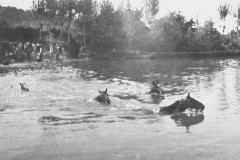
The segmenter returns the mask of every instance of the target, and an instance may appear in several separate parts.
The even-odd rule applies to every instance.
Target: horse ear
[[[101,95],[102,93],[102,91],[98,90]]]
[[[106,90],[103,92],[107,93],[107,87]]]

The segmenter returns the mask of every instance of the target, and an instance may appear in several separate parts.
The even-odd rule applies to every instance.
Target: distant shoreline
[[[120,51],[116,51],[100,55],[95,55],[90,58],[99,59],[146,59],[165,58],[174,58],[179,57],[177,58],[186,57],[192,58],[197,57],[203,57],[201,58],[208,57],[225,57],[240,56],[240,50],[236,50],[232,51],[217,51],[199,52],[136,52]]]

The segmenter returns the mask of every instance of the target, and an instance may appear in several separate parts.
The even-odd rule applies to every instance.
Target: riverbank
[[[82,56],[75,59],[90,59],[88,58],[97,59],[149,59],[168,58],[183,58],[181,57],[187,58],[191,58],[202,57],[200,58],[209,57],[227,57],[240,56],[240,50],[237,50],[233,51],[220,51],[200,52],[139,52],[119,51],[109,52],[98,54],[85,54],[85,56]],[[70,56],[71,55],[67,52],[63,53],[65,54],[62,54],[60,59],[68,59]],[[46,58],[50,60],[54,60],[55,58],[55,56],[49,56],[51,57],[50,59],[47,53],[46,56],[47,54]]]
[[[134,52],[122,51],[117,51],[109,53],[100,56],[92,57],[94,58],[119,59],[117,58],[124,59],[146,59],[165,58],[171,58],[180,57],[178,58],[185,57],[207,57],[220,57],[227,56],[225,57],[232,56],[240,56],[240,50],[237,50],[233,51],[218,51],[200,52],[137,52],[139,51]]]
[[[130,51],[115,51],[98,54],[95,52],[89,52],[92,54],[84,54],[84,56],[79,56],[81,57],[75,58],[71,57],[69,52],[67,51],[62,51],[62,53],[58,55],[56,51],[52,53],[48,52],[50,51],[45,51],[43,54],[43,61],[54,61],[58,59],[59,60],[63,61],[69,59],[77,59],[75,60],[82,59],[110,59],[108,60],[115,59],[150,59],[171,58],[196,58],[201,57],[199,58],[216,57],[236,57],[240,56],[240,50],[236,50],[232,51],[221,51],[201,52],[150,52]],[[36,61],[37,57],[33,55],[32,56],[31,61]],[[25,61],[24,59],[21,61]],[[26,60],[28,60],[27,57]]]

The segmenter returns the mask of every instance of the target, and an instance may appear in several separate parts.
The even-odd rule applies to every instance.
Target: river
[[[66,60],[62,62],[13,64],[9,66],[0,66],[0,160],[7,160],[129,160],[214,160],[239,159],[240,155],[239,149],[240,145],[240,128],[238,123],[240,119],[240,58],[225,59],[221,58],[197,59],[177,58],[173,59],[107,60]],[[159,108],[186,97],[189,91],[192,97],[202,102],[205,106],[203,113],[195,113],[188,111],[174,115],[166,115],[158,114]],[[163,99],[152,98],[147,93],[153,79],[158,79],[164,89],[169,91]],[[111,105],[103,105],[98,103],[93,100],[98,95],[98,91],[107,89],[111,100]],[[19,82],[25,83],[29,86],[30,92],[21,92]]]

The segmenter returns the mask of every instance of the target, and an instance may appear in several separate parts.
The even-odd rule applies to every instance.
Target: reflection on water
[[[179,114],[175,114],[171,116],[171,117],[175,122],[177,125],[186,127],[186,132],[189,133],[190,133],[190,126],[195,125],[202,122],[204,119],[204,114],[202,113],[188,113],[190,114],[184,113],[177,113]]]
[[[196,159],[224,159],[228,156],[239,155],[238,147],[233,147],[240,145],[239,133],[240,129],[238,125],[240,110],[240,59],[216,59],[174,59],[107,61],[103,60],[85,60],[50,63],[14,64],[8,67],[0,65],[0,131],[0,159],[80,159],[116,159],[167,159],[185,159],[189,160]],[[203,103],[206,107],[203,113],[184,112],[173,115],[158,115],[159,108],[170,104],[187,96],[188,91],[196,99]],[[165,97],[153,97],[148,94],[150,88],[151,80],[159,79],[162,88],[166,91]],[[98,95],[98,91],[107,89],[112,103],[108,106],[97,103],[93,99]],[[29,86],[30,92],[22,92],[18,82],[24,82]]]

